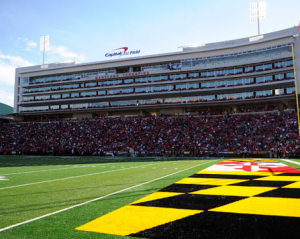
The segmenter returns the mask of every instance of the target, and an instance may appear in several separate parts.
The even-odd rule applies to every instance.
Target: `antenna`
[[[43,51],[43,64],[44,66],[45,58],[45,51],[48,51],[49,49],[50,43],[49,39],[49,35],[45,36],[41,36],[40,39],[40,51]]]
[[[260,35],[260,26],[259,21],[262,20],[266,20],[266,1],[262,1],[264,2],[258,2],[250,3],[250,21],[258,21],[258,35]]]

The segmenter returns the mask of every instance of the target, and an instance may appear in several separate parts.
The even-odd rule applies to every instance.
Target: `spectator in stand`
[[[81,120],[68,120],[48,119],[42,122],[19,122],[7,123],[0,125],[0,154],[10,154],[14,152],[27,155],[43,155],[47,154],[62,155],[102,155],[106,152],[122,152],[127,153],[133,150],[135,155],[178,156],[188,155],[193,156],[201,156],[206,153],[216,155],[222,152],[243,152],[244,156],[254,151],[263,152],[271,152],[278,149],[283,157],[290,155],[300,155],[297,116],[295,110],[278,113],[247,114],[239,115],[222,114],[220,110],[205,111],[199,116],[172,116],[150,117],[144,116],[140,117],[114,118],[101,118]]]

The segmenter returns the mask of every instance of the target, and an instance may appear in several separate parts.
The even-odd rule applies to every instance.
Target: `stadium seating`
[[[198,116],[165,116],[155,117],[151,116],[118,118],[100,118],[80,120],[49,120],[41,122],[20,122],[4,123],[0,125],[0,154],[49,155],[104,155],[104,152],[114,152],[115,155],[133,152],[138,156],[219,156],[229,154],[248,156],[296,157],[300,155],[300,138],[298,134],[297,114],[295,110],[284,111],[280,112],[272,107],[268,109],[256,108],[245,108],[239,111],[244,113],[229,114],[221,110],[203,111]],[[260,114],[253,114],[255,110],[260,110]],[[264,112],[269,109],[273,112]]]

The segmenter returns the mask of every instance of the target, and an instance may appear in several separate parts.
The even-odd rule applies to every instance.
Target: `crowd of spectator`
[[[210,114],[206,111],[204,115],[196,116],[162,116],[158,117],[150,116],[119,118],[100,118],[80,120],[62,120],[54,119],[41,122],[13,122],[0,124],[0,154],[47,155],[104,155],[108,153],[132,155],[171,156],[200,156],[207,155],[220,156],[227,153],[233,153],[245,156],[262,152],[273,157],[289,157],[300,156],[300,139],[298,132],[297,113],[293,111],[286,111],[275,113],[264,112],[260,114],[250,114],[236,115],[227,113],[223,114],[218,110]]]

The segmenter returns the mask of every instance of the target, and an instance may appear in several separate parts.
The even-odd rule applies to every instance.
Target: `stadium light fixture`
[[[250,3],[250,21],[257,21],[258,23],[258,35],[260,35],[260,23],[259,25],[260,20],[266,20],[266,1],[262,1],[264,2],[258,2]]]
[[[43,64],[44,66],[45,58],[45,51],[48,51],[50,47],[49,35],[45,36],[41,36],[40,39],[40,51],[43,51]]]

